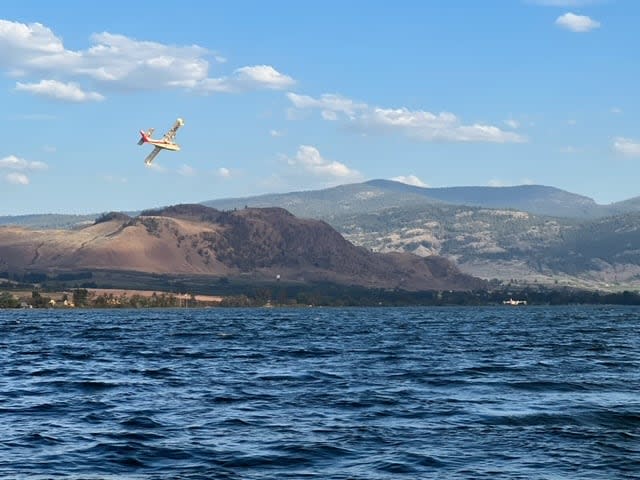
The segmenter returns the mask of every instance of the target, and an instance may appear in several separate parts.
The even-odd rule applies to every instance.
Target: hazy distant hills
[[[246,207],[282,207],[299,217],[328,219],[345,214],[372,213],[392,208],[417,207],[427,207],[439,204],[461,205],[487,208],[510,209],[548,216],[583,219],[592,219],[640,211],[640,196],[604,206],[597,203],[593,199],[552,187],[536,185],[526,185],[507,187],[479,187],[475,186],[434,188],[413,186],[389,180],[372,180],[367,182],[344,185],[325,189],[203,201],[202,204],[221,210],[229,210]],[[91,223],[101,212],[87,215],[39,214],[12,216],[0,216],[0,225],[19,225],[41,228],[71,228]],[[140,212],[126,212],[132,216]]]
[[[627,213],[640,212],[640,196],[614,203],[604,208],[608,215],[614,215]]]
[[[241,279],[248,276],[251,281],[266,281],[304,284],[321,282],[377,288],[412,290],[463,290],[482,287],[485,282],[461,273],[453,263],[441,257],[425,258],[404,253],[373,253],[350,243],[331,227],[322,221],[298,218],[281,208],[253,209],[223,212],[201,205],[180,205],[144,212],[135,218],[119,212],[101,216],[93,225],[71,230],[32,230],[19,227],[0,227],[0,272],[38,272],[53,274],[88,271],[108,271],[137,272],[170,275],[195,275],[223,279]]]
[[[593,199],[548,186],[530,185],[507,187],[447,187],[439,188],[419,187],[387,180],[374,180],[363,183],[346,185],[320,190],[206,201],[201,203],[220,209],[241,208],[246,205],[260,207],[279,206],[288,210],[297,215],[318,218],[329,218],[347,213],[368,213],[389,208],[441,204],[475,206],[487,208],[514,209],[536,214],[572,218],[588,219],[640,210],[640,198],[609,205],[599,205]]]
[[[278,194],[269,194],[251,197],[222,199],[200,202],[203,204],[221,210],[228,210],[245,206],[256,207],[267,207],[276,206],[284,208],[299,217],[329,219],[344,214],[351,214],[366,213],[383,210],[392,207],[406,207],[436,203],[442,203],[437,200],[428,198],[420,192],[413,192],[409,189],[401,192],[383,185],[377,185],[373,182],[343,185],[326,189]]]
[[[0,225],[10,225],[30,227],[41,228],[74,228],[80,226],[91,224],[97,218],[98,214],[79,215],[67,214],[30,214],[26,215],[6,216],[0,216]]]
[[[506,187],[480,187],[476,186],[462,187],[426,188],[411,186],[396,182],[384,180],[373,180],[370,184],[401,193],[413,193],[421,194],[426,198],[457,205],[477,206],[486,208],[513,209],[541,215],[549,215],[574,218],[593,218],[605,214],[603,208],[590,198],[568,192],[552,187],[536,185],[526,185]]]

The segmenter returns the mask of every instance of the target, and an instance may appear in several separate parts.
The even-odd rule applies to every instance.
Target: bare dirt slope
[[[93,225],[77,230],[32,230],[16,227],[0,227],[0,271],[36,271],[53,272],[87,270],[118,270],[175,275],[210,275],[214,277],[249,277],[257,279],[275,279],[278,274],[283,281],[309,282],[328,281],[343,284],[414,290],[480,288],[482,281],[461,273],[451,262],[439,257],[421,257],[406,253],[377,254],[351,244],[329,225],[321,221],[297,218],[281,208],[250,208],[236,211],[224,212],[200,205],[180,205],[159,210],[146,212],[134,218],[119,214],[105,215]]]

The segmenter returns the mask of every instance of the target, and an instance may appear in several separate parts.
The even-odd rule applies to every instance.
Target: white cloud
[[[18,58],[28,52],[33,56],[59,54],[65,51],[60,39],[56,37],[50,29],[39,23],[24,24],[17,22],[13,22],[0,19],[0,61]]]
[[[18,185],[28,185],[29,183],[29,179],[25,174],[16,172],[12,172],[12,173],[7,174],[5,178],[10,183]]]
[[[412,174],[405,176],[397,176],[390,179],[395,181],[414,186],[423,187],[428,187],[428,185],[416,176]]]
[[[322,118],[329,121],[336,121],[338,118],[336,112],[328,110],[322,110],[321,113]]]
[[[30,161],[17,157],[14,155],[10,155],[0,159],[0,169],[13,170],[13,171],[5,175],[5,180],[12,184],[21,185],[27,185],[30,181],[28,176],[22,172],[33,171],[39,171],[47,169],[49,167],[44,162],[36,161]]]
[[[268,133],[273,137],[281,137],[285,135],[285,132],[273,129]]]
[[[579,15],[569,12],[558,17],[555,22],[559,27],[567,29],[574,32],[584,33],[600,27],[600,23],[587,16]]]
[[[227,62],[227,58],[219,54],[215,54],[214,52],[214,57],[216,61],[217,62],[222,64]]]
[[[197,45],[183,46],[166,45],[158,42],[136,40],[125,36],[106,32],[93,34],[90,38],[91,43],[86,49],[76,50],[66,49],[61,38],[50,29],[39,23],[27,24],[0,19],[0,68],[14,76],[22,77],[33,76],[56,78],[61,83],[82,80],[102,89],[128,90],[186,89],[198,92],[224,92],[260,89],[280,89],[289,87],[295,83],[294,79],[278,71],[270,65],[247,66],[236,69],[230,77],[209,77],[210,59],[220,64],[227,60],[217,54]],[[33,82],[20,85],[39,85]],[[68,99],[76,101],[73,95]]]
[[[217,172],[218,176],[222,177],[223,178],[230,178],[231,176],[231,172],[228,168],[224,167],[220,167]]]
[[[244,84],[253,87],[261,87],[273,89],[284,89],[293,85],[295,82],[292,78],[279,72],[271,66],[267,65],[257,65],[259,66],[244,67],[237,69],[235,72],[237,80],[240,84]]]
[[[178,173],[183,176],[195,176],[197,172],[194,168],[186,164],[184,164],[178,169]]]
[[[205,93],[235,93],[263,89],[279,90],[284,89],[295,84],[295,80],[290,77],[279,72],[274,67],[263,65],[258,66],[243,67],[234,71],[233,75],[225,77],[213,78],[208,78],[195,85],[193,90]]]
[[[42,80],[38,83],[25,83],[17,82],[15,89],[18,91],[23,91],[58,100],[73,102],[77,103],[93,101],[100,101],[105,100],[103,96],[96,92],[85,92],[75,83],[64,83],[53,80]]]
[[[323,116],[331,118],[334,114],[341,113],[351,119],[355,119],[357,114],[370,108],[366,103],[357,103],[350,99],[334,94],[324,94],[318,99],[305,95],[301,95],[293,93],[288,93],[287,96],[296,109],[320,109]]]
[[[640,142],[627,138],[619,137],[615,137],[613,144],[613,149],[617,152],[625,156],[634,157],[640,156]]]
[[[506,125],[510,128],[514,129],[518,129],[520,127],[520,123],[516,120],[512,119],[509,119],[504,121],[505,125]]]
[[[288,164],[291,166],[304,168],[307,172],[316,176],[333,179],[339,178],[342,179],[353,179],[361,177],[358,171],[351,169],[343,163],[326,159],[322,157],[318,149],[312,146],[300,145],[295,157],[288,159]]]
[[[208,78],[193,86],[197,90],[206,93],[215,92],[226,93],[241,92],[251,90],[265,89],[280,90],[291,86],[295,84],[295,80],[290,77],[279,72],[271,66],[265,65],[243,67],[235,70],[232,76],[216,78]]]
[[[288,93],[287,97],[296,109],[316,109],[320,111],[323,118],[329,120],[342,119],[350,124],[366,133],[376,131],[397,131],[417,139],[426,141],[465,142],[484,142],[503,143],[522,142],[527,141],[524,137],[513,132],[506,132],[495,126],[480,124],[463,125],[454,114],[447,112],[436,114],[426,111],[418,110],[414,111],[406,108],[390,109],[370,106],[364,103],[355,102],[347,98],[332,94],[326,94],[317,99],[309,96]]]
[[[30,161],[20,158],[13,155],[10,155],[1,159],[0,160],[0,168],[3,168],[15,170],[28,170],[32,171],[39,170],[44,170],[48,168],[47,164],[43,162],[39,161]]]

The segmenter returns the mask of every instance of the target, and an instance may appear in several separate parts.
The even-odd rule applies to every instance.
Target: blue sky
[[[629,0],[554,0],[342,1],[302,2],[298,1],[134,2],[58,2],[26,1],[4,3],[0,16],[0,215],[55,212],[84,213],[137,209],[229,197],[313,189],[383,177],[428,186],[543,184],[553,186],[609,203],[640,195],[640,97],[637,86],[640,70],[637,53],[640,2]],[[154,127],[159,137],[179,116],[186,120],[176,139],[182,151],[161,153],[150,168],[142,162],[152,147],[137,145],[139,130]]]

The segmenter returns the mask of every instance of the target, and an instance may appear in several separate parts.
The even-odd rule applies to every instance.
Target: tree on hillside
[[[88,290],[83,288],[84,289],[77,289],[73,290],[73,303],[78,307],[86,306],[88,303],[88,298],[89,294]]]
[[[0,292],[0,308],[15,308],[19,307],[20,303],[16,298],[14,298],[12,294],[8,292]]]
[[[51,299],[50,297],[46,297],[41,295],[37,290],[33,290],[32,293],[32,297],[31,304],[36,308],[45,308],[49,306],[49,303]]]

